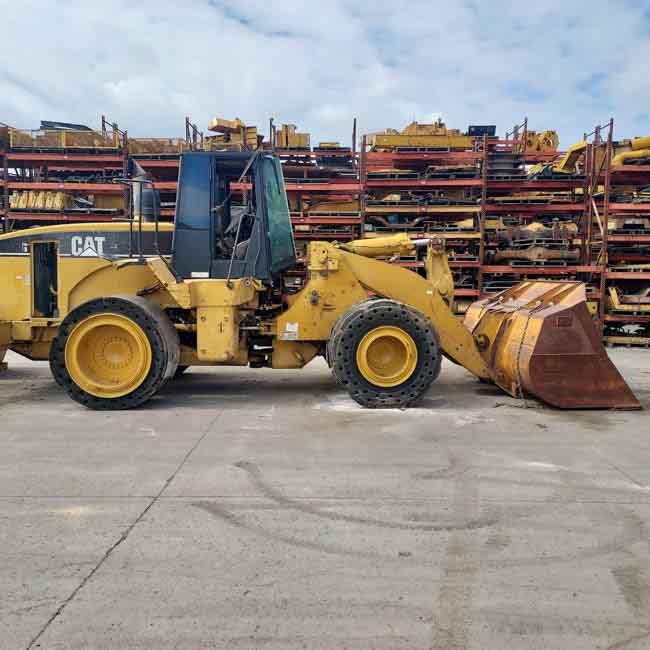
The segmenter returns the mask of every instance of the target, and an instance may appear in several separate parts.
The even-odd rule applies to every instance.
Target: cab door
[[[31,247],[32,269],[32,318],[57,318],[59,314],[58,295],[58,242],[32,242]]]
[[[200,153],[192,153],[183,155],[180,169],[173,246],[173,256],[172,265],[181,278],[209,278],[213,256],[212,215],[211,208],[213,204],[214,164],[211,155]]]

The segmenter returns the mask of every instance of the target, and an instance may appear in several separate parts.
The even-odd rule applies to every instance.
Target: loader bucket
[[[495,383],[512,396],[519,397],[528,394],[558,408],[602,408],[635,409],[642,407],[608,356],[601,341],[599,332],[587,308],[584,283],[573,281],[529,281],[524,282],[493,297],[472,303],[466,314],[465,324],[473,334]]]

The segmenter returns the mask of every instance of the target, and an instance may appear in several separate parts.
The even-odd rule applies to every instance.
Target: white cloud
[[[613,114],[618,138],[650,132],[650,92],[646,71],[650,42],[650,21],[645,2],[586,1],[569,3],[559,0],[532,3],[468,0],[464,3],[331,0],[326,3],[258,0],[220,1],[69,2],[0,0],[4,36],[0,42],[0,120],[23,128],[37,127],[40,119],[58,119],[97,125],[103,112],[134,136],[182,136],[184,114],[189,114],[203,128],[212,116],[240,117],[266,131],[270,115],[278,122],[293,122],[314,135],[313,140],[350,140],[352,117],[358,116],[360,133],[403,126],[412,119],[427,121],[441,113],[451,126],[464,128],[470,123],[496,123],[501,133],[527,114],[532,129],[556,128],[565,146]]]

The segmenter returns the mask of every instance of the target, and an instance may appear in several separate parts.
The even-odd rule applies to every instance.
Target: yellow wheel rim
[[[70,377],[81,389],[94,396],[104,398],[117,398],[129,394],[140,386],[147,376],[151,367],[152,359],[152,352],[150,344],[143,330],[134,322],[127,317],[115,314],[98,314],[89,317],[77,324],[68,337],[65,350],[65,364]]]
[[[397,326],[380,326],[368,332],[359,343],[356,354],[357,367],[364,378],[371,384],[382,387],[392,387],[402,384],[414,373],[418,359],[418,354],[415,342],[407,332]]]

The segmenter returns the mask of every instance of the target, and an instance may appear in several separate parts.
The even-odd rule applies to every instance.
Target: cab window
[[[278,160],[265,156],[262,162],[262,173],[265,201],[268,213],[268,232],[271,256],[271,272],[276,273],[295,264],[295,248],[281,166]]]

